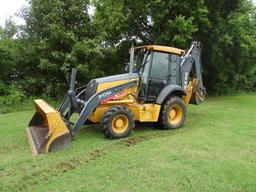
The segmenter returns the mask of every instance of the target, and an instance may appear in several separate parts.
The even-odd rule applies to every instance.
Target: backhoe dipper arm
[[[205,90],[205,88],[203,85],[201,66],[201,43],[199,42],[193,41],[191,47],[189,50],[183,58],[180,65],[182,73],[182,86],[186,91],[187,84],[188,86],[190,74],[192,69],[194,69],[194,78],[198,79],[198,88],[202,90]]]
[[[197,101],[191,103],[196,104],[200,104],[199,100],[202,101],[204,100],[204,97],[206,93],[206,90],[203,84],[202,74],[201,59],[201,43],[199,42],[194,41],[194,43],[193,41],[189,50],[183,58],[180,64],[181,71],[182,77],[181,75],[182,81],[182,88],[186,91],[188,91],[189,87],[189,82],[192,87],[193,94],[192,97],[195,97]],[[191,77],[195,80],[192,82],[190,78]],[[188,101],[188,103],[190,99],[189,97]],[[192,75],[191,71],[193,71]]]
[[[77,121],[71,129],[71,131],[73,135],[77,132],[78,132],[80,127],[85,123],[88,118],[99,104],[103,101],[110,97],[111,97],[124,90],[125,89],[129,88],[137,84],[137,81],[130,81],[130,82],[119,85],[105,90],[99,92],[93,95],[88,101],[84,101],[83,107],[80,113]],[[81,100],[78,101],[81,103]]]

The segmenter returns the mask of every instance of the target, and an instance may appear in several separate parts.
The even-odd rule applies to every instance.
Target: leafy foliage
[[[187,49],[193,39],[202,42],[204,47],[202,56],[204,72],[204,81],[209,94],[224,94],[236,90],[256,91],[255,77],[256,73],[256,9],[250,0],[217,0],[213,1],[207,0],[194,0],[181,2],[177,0],[142,0],[138,1],[132,0],[95,0],[91,1],[87,0],[29,0],[29,6],[20,13],[27,23],[23,26],[16,26],[12,20],[7,20],[5,26],[0,28],[0,95],[8,95],[14,84],[24,95],[40,95],[57,97],[66,91],[71,68],[75,67],[79,69],[78,84],[84,84],[93,78],[123,72],[124,65],[129,59],[129,48],[133,42],[144,44],[160,44]],[[88,9],[96,8],[94,14],[90,15]]]
[[[256,50],[255,33],[256,26],[255,23],[255,7],[253,7],[251,2],[247,1],[236,1],[234,3],[228,2],[220,2],[216,12],[216,6],[213,2],[208,4],[208,9],[211,14],[211,27],[208,32],[202,35],[202,40],[204,43],[204,50],[203,59],[205,67],[205,78],[208,89],[213,93],[224,93],[231,90],[248,88],[248,82],[246,82],[247,76],[252,73],[255,73],[256,60],[255,48]],[[253,87],[250,87],[251,90],[255,89],[254,85]]]
[[[152,43],[178,47],[187,48],[192,40],[199,40],[204,44],[203,54],[204,80],[208,91],[212,94],[223,94],[237,89],[256,90],[252,82],[251,74],[255,74],[256,58],[255,50],[256,46],[255,41],[256,32],[255,17],[255,8],[250,1],[241,0],[231,1],[227,0],[209,1],[191,1],[180,3],[180,1],[131,1],[95,0],[96,12],[95,17],[95,21],[105,33],[105,40],[109,46],[114,47],[118,44],[117,49],[122,49],[118,52],[124,52],[125,50],[121,48],[123,44],[139,39],[144,44]]]
[[[105,75],[104,74],[99,65],[95,65],[100,57],[101,59],[101,51],[93,30],[92,23],[88,14],[88,1],[82,1],[72,0],[60,1],[56,0],[52,1],[34,0],[30,2],[31,7],[23,13],[27,23],[24,33],[25,39],[29,42],[33,42],[35,46],[36,60],[33,66],[34,68],[35,78],[29,80],[30,82],[36,85],[38,75],[43,83],[45,88],[43,91],[45,94],[55,96],[61,94],[66,89],[69,75],[72,67],[77,67],[81,75],[79,81],[80,82],[84,83],[97,76]]]

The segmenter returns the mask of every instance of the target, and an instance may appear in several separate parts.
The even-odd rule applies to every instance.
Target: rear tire
[[[123,106],[116,106],[112,107],[106,111],[101,121],[102,127],[102,131],[105,136],[110,139],[117,139],[127,137],[131,132],[135,125],[134,119],[132,113],[127,107]]]
[[[173,129],[181,127],[185,121],[186,117],[186,106],[184,102],[180,97],[174,96],[172,97],[171,97],[167,100],[165,102],[162,106],[161,114],[159,120],[161,126],[165,129]]]

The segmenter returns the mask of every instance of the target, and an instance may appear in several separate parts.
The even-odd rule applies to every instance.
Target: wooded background
[[[144,44],[158,44],[187,49],[192,40],[202,41],[203,45],[202,59],[203,65],[203,78],[208,94],[227,94],[235,90],[250,91],[256,91],[256,12],[255,5],[249,0],[193,0],[187,1],[171,0],[57,0],[30,0],[28,7],[20,11],[19,15],[26,20],[26,25],[18,26],[10,19],[6,21],[5,26],[0,28],[0,96],[6,95],[21,100],[28,96],[40,96],[61,97],[67,91],[70,73],[72,67],[78,68],[78,84],[85,84],[92,78],[124,72],[124,65],[129,59],[129,49],[133,42],[140,42]],[[88,13],[88,9],[94,9],[93,14]]]

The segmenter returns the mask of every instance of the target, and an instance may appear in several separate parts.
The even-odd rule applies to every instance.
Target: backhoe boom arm
[[[194,43],[193,41],[189,50],[183,58],[180,64],[182,81],[182,87],[187,93],[187,97],[185,100],[193,104],[198,104],[203,101],[206,93],[206,90],[203,84],[202,74],[201,59],[201,49],[202,47],[200,42],[198,42],[194,41]]]

